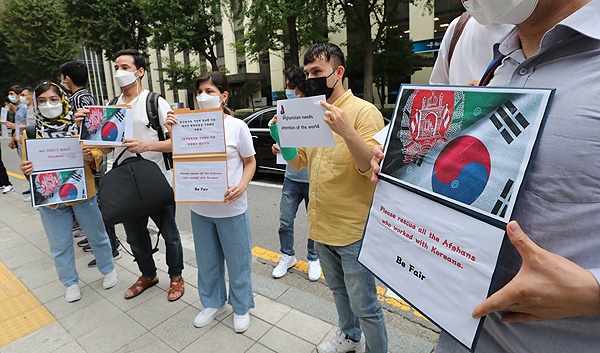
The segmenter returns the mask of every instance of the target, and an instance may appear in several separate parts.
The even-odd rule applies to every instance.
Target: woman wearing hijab
[[[85,232],[97,261],[99,271],[104,275],[103,288],[108,289],[114,287],[117,282],[117,274],[115,268],[109,239],[104,226],[98,205],[92,169],[102,160],[102,152],[98,149],[83,149],[86,184],[89,198],[83,200],[39,207],[39,212],[47,237],[52,257],[60,280],[66,288],[65,300],[70,303],[81,299],[81,293],[78,285],[79,279],[76,268],[73,244],[72,227],[72,220],[74,214]],[[57,84],[50,82],[43,82],[34,91],[34,108],[36,119],[36,135],[30,138],[59,138],[74,137],[78,135],[79,131],[74,119],[66,94]],[[23,161],[19,166],[25,177],[29,178],[34,169],[33,163],[27,159],[27,155],[23,152]]]

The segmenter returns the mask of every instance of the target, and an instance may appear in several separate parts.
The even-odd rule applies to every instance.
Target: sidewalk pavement
[[[251,327],[243,335],[233,332],[231,307],[208,326],[200,329],[193,326],[193,320],[201,308],[197,287],[197,274],[193,246],[184,242],[184,250],[186,293],[179,301],[168,302],[167,293],[169,282],[163,249],[154,255],[159,271],[160,282],[137,297],[129,300],[123,298],[124,291],[138,278],[137,266],[129,255],[122,251],[123,257],[116,261],[119,283],[112,289],[102,290],[102,275],[94,268],[88,268],[87,264],[94,256],[76,247],[75,252],[82,296],[81,300],[70,304],[64,300],[65,288],[58,280],[38,212],[23,200],[21,192],[27,184],[23,179],[15,183],[15,191],[5,195],[0,194],[0,353],[25,352],[97,352],[101,353],[118,352],[208,352],[233,353],[238,352],[259,353],[266,352],[291,353],[316,352],[316,345],[335,335],[337,318],[332,300],[286,285],[283,281],[268,278],[273,266],[253,257],[253,280],[256,308],[251,310]],[[391,352],[432,352],[438,334],[428,324],[407,322],[400,314],[385,311]],[[119,225],[117,231],[124,244],[124,231]],[[322,279],[318,285],[325,286]]]

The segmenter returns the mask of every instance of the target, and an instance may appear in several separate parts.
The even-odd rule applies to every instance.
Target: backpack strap
[[[109,101],[107,105],[116,105],[118,101],[119,96],[118,96],[116,97],[115,97]]]
[[[463,32],[465,27],[471,16],[468,12],[463,12],[458,20],[453,32],[450,43],[449,47],[448,56],[448,66],[449,66],[456,46],[459,39]]]
[[[29,124],[28,126],[27,124],[25,131],[26,129],[27,138],[37,138],[36,129],[36,125],[34,124]]]
[[[146,109],[148,117],[149,125],[151,127],[156,131],[158,135],[159,141],[163,141],[167,139],[166,138],[160,122],[159,99],[161,96],[160,94],[153,92],[149,92],[146,102]],[[163,153],[163,157],[165,166],[168,171],[172,168],[172,153]]]

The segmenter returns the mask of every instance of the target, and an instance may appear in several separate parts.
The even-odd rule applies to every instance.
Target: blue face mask
[[[297,93],[296,95],[296,90],[288,89],[286,89],[286,97],[289,99],[301,98],[300,97]]]
[[[16,104],[18,101],[17,97],[12,95],[8,96],[8,97],[11,103]]]

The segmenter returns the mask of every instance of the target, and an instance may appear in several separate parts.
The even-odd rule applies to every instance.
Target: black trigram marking
[[[529,123],[523,115],[518,110],[510,100],[499,107],[490,118],[492,122],[501,135],[509,145],[529,126]]]
[[[512,188],[514,184],[514,180],[508,179],[502,191],[491,212],[491,213],[499,216],[504,217],[506,213],[512,192]]]
[[[125,117],[121,110],[117,110],[114,114],[113,116],[120,122],[122,122],[123,121]]]
[[[422,164],[424,160],[424,156],[419,157],[417,160],[416,159],[414,163],[418,166],[421,167]]]

